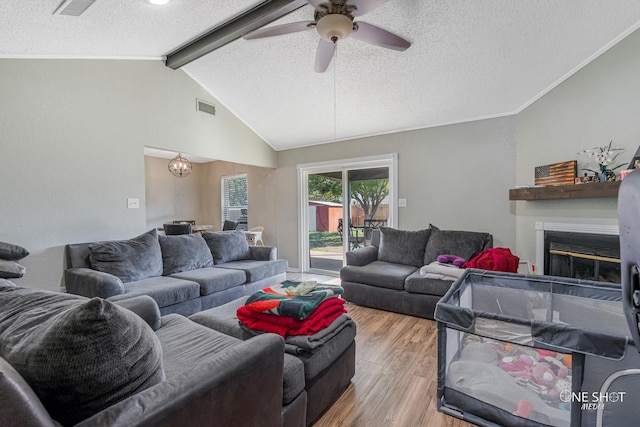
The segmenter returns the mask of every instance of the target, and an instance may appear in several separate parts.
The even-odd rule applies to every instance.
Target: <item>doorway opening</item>
[[[392,155],[353,159],[346,161],[299,165],[299,182],[301,190],[300,216],[301,220],[300,241],[301,252],[300,257],[301,271],[337,275],[344,264],[346,252],[370,244],[372,231],[381,226],[394,226],[397,214],[396,199],[396,163],[397,155]]]

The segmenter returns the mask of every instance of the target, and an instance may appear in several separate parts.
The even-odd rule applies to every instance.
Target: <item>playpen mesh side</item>
[[[439,331],[439,395],[441,408],[451,407],[479,425],[625,426],[631,417],[638,421],[638,405],[629,406],[631,413],[621,406],[606,405],[598,412],[575,403],[576,396],[585,391],[598,390],[611,372],[625,365],[627,359],[628,331],[621,307],[620,288],[616,285],[547,276],[530,276],[467,270],[442,299],[436,310]],[[533,360],[555,363],[553,390],[532,379],[530,373],[517,377],[509,363],[525,362],[521,355]],[[629,388],[629,393],[640,396],[627,377],[617,380],[621,387]],[[572,368],[569,375],[557,375],[559,361]],[[634,354],[629,366],[640,366],[640,357]],[[516,355],[517,359],[502,360]],[[555,360],[546,360],[550,356]]]
[[[563,363],[571,364],[571,355],[537,349],[445,327],[446,340],[443,399],[443,403],[464,409],[465,413],[469,411],[483,420],[500,425],[555,426],[569,426],[571,417],[571,405],[563,403],[560,398],[560,390],[572,391],[572,372]],[[531,374],[533,368],[537,363],[541,369],[537,372],[544,372],[534,378]],[[547,382],[543,380],[545,374],[552,376]],[[557,374],[563,365],[562,374]]]
[[[581,426],[607,427],[612,426],[636,426],[640,424],[640,406],[638,400],[640,396],[640,355],[631,347],[622,360],[613,360],[589,355],[585,356],[583,385],[580,393],[571,396],[574,405],[580,409],[582,421]]]

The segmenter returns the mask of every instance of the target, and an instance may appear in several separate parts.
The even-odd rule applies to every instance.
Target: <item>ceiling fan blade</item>
[[[388,31],[376,26],[363,22],[357,22],[353,32],[352,32],[349,37],[379,46],[400,51],[404,51],[411,46],[410,42]]]
[[[314,70],[319,73],[326,71],[334,55],[336,44],[332,42],[321,39],[319,43],[316,55],[315,61]]]
[[[308,0],[308,3],[312,6],[317,9],[319,6],[323,5],[324,8],[328,8],[330,3],[330,1],[328,0]]]
[[[347,3],[348,6],[355,6],[356,8],[353,14],[355,16],[361,16],[369,12],[387,2],[389,0],[348,0]]]
[[[259,29],[251,32],[243,36],[243,38],[248,40],[253,39],[283,35],[291,33],[299,32],[314,28],[316,22],[312,21],[302,21],[298,22],[285,24],[264,28]]]

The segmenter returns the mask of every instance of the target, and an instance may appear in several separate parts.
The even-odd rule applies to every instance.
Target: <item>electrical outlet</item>
[[[398,207],[407,207],[407,199],[403,198],[399,198],[401,199],[398,199]]]
[[[127,201],[127,208],[130,209],[139,209],[139,199],[137,198],[128,198]]]

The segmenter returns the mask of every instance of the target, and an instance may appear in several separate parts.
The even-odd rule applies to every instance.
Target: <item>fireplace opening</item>
[[[619,236],[587,233],[544,231],[544,261],[545,269],[544,274],[588,280],[616,283],[621,283],[620,252]]]

